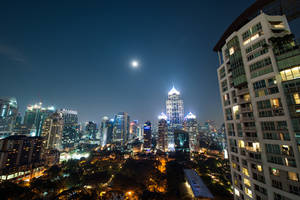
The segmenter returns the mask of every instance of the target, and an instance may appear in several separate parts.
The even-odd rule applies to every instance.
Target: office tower
[[[31,136],[40,136],[41,134],[42,126],[44,121],[50,114],[54,113],[55,110],[53,106],[47,107],[48,108],[42,107],[42,103],[38,103],[40,104],[31,105],[27,106],[27,108],[25,112],[24,120],[24,124],[30,131]]]
[[[174,129],[174,137],[175,151],[177,152],[188,153],[190,152],[189,145],[189,133],[183,130],[176,129],[175,131]]]
[[[197,141],[198,131],[198,126],[196,118],[196,116],[190,112],[186,116],[184,120],[184,130],[189,133],[189,139],[190,151],[198,151],[199,149],[199,142]]]
[[[105,146],[107,144],[108,134],[109,118],[106,116],[105,115],[102,119],[102,121],[101,121],[99,129],[100,129],[100,130],[101,146]]]
[[[105,144],[111,144],[113,141],[114,124],[114,119],[110,119],[107,125],[107,143]]]
[[[56,112],[46,118],[42,126],[42,131],[41,136],[43,137],[44,141],[44,145],[45,149],[53,149],[62,150],[62,136],[63,132],[64,122],[63,118],[62,113]]]
[[[97,125],[95,122],[90,121],[86,124],[85,129],[85,131],[89,139],[91,139],[95,140],[96,138],[96,133],[98,132]]]
[[[250,16],[253,9],[258,12],[259,6],[255,2],[256,6],[244,13],[231,25],[215,48],[215,50],[222,53],[218,70],[219,83],[227,136],[229,155],[231,164],[232,178],[235,199],[300,199],[300,184],[299,180],[300,166],[300,113],[300,86],[300,56],[299,45],[294,41],[286,16],[268,15],[262,12],[255,17],[245,21],[246,17]]]
[[[158,139],[157,148],[162,151],[164,152],[168,151],[168,142],[167,138],[168,134],[168,129],[167,116],[163,113],[161,113],[158,117]]]
[[[130,122],[130,127],[129,132],[130,136],[129,134],[130,141],[131,140],[135,138],[138,137],[138,120],[134,120]]]
[[[10,136],[0,140],[0,180],[9,180],[13,181],[22,177],[27,176],[35,172],[40,170],[44,164],[42,157],[42,153],[43,149],[42,146],[43,139],[40,137],[30,137],[19,135],[13,135],[15,136]]]
[[[17,102],[15,98],[11,97],[12,98],[1,98],[0,101],[0,138],[3,138],[7,136],[11,135],[12,131],[14,127],[18,112],[18,109]]]
[[[63,134],[62,137],[62,145],[64,149],[69,148],[74,148],[78,142],[79,138],[79,129],[80,127],[78,123],[78,115],[77,111],[65,109],[61,109],[59,112],[61,113],[64,120]]]
[[[174,87],[169,91],[168,96],[168,98],[166,102],[166,111],[168,119],[170,122],[170,124],[175,126],[177,125],[181,125],[183,121],[184,117],[184,108],[183,101],[181,98],[179,90],[178,92]]]
[[[128,114],[129,113],[123,112],[119,112],[116,116],[115,114],[114,123],[113,138],[113,142],[115,142],[119,143],[123,145],[128,141],[129,137],[129,126],[130,118]]]
[[[144,150],[149,151],[150,151],[150,150],[152,146],[152,142],[151,127],[151,123],[150,121],[146,121],[144,124],[143,128],[143,132],[144,144],[143,146]]]

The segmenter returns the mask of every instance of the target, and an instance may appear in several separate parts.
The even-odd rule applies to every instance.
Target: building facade
[[[169,151],[168,150],[168,129],[167,116],[163,113],[161,113],[158,118],[158,137],[157,148],[162,151],[165,152]]]
[[[85,131],[88,138],[94,140],[96,139],[96,135],[98,131],[97,126],[98,125],[94,122],[90,121],[86,124],[85,129]]]
[[[174,130],[174,139],[175,151],[178,152],[184,153],[188,153],[190,152],[189,143],[189,133],[183,130]]]
[[[189,133],[189,142],[190,150],[191,152],[200,150],[199,149],[199,143],[197,139],[198,133],[198,124],[196,118],[196,116],[190,112],[186,116],[184,120],[184,124],[183,129],[184,130]]]
[[[18,109],[17,102],[15,98],[1,98],[0,101],[0,138],[3,138],[7,136],[11,135],[12,131],[14,127],[15,123],[18,113]]]
[[[78,112],[73,110],[66,109],[62,109],[58,112],[61,113],[64,121],[63,133],[62,138],[62,146],[64,149],[69,148],[74,148],[78,142],[79,138],[79,131],[80,127],[78,123]]]
[[[24,124],[29,130],[31,136],[41,136],[42,126],[44,121],[49,115],[53,114],[55,110],[53,106],[47,107],[42,107],[42,103],[37,103],[39,104],[31,105],[27,106],[27,108],[25,112],[24,120]]]
[[[218,76],[228,144],[229,157],[231,164],[232,177],[235,199],[282,199],[287,200],[300,199],[300,184],[299,180],[300,166],[300,97],[300,81],[300,54],[299,47],[294,40],[286,16],[273,16],[262,13],[251,20],[241,25],[239,29],[234,31],[227,38],[221,49],[220,66],[218,70]]]
[[[144,147],[143,145],[144,150],[149,151],[151,149],[152,145],[152,138],[151,123],[150,121],[146,121],[144,124],[143,129]]]
[[[55,112],[55,113],[47,117],[44,122],[42,126],[42,131],[41,135],[44,139],[44,148],[47,149],[53,149],[62,150],[62,137],[64,125],[64,122],[63,117],[61,113]]]
[[[44,165],[43,156],[42,158],[43,148],[43,138],[39,137],[30,137],[19,135],[11,136],[0,140],[0,179],[1,181],[21,179],[23,177],[33,173],[40,170]]]
[[[184,117],[184,108],[183,101],[181,98],[180,92],[178,91],[173,87],[169,92],[168,94],[168,98],[166,102],[166,114],[170,123],[170,124],[175,126],[178,125],[182,125]]]
[[[116,142],[122,144],[122,145],[129,141],[129,134],[130,118],[128,114],[129,113],[124,112],[120,112],[116,115],[115,116],[114,121],[113,138],[113,142]]]

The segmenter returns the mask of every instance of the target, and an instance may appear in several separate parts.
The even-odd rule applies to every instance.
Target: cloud
[[[0,55],[6,57],[11,60],[15,61],[16,62],[24,63],[26,62],[26,58],[25,57],[19,50],[13,47],[5,45],[0,44]]]

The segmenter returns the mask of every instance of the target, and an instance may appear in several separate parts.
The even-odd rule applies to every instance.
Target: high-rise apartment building
[[[167,116],[163,113],[161,113],[158,117],[158,137],[157,148],[162,151],[164,152],[168,151],[168,129]]]
[[[168,119],[170,122],[170,124],[175,126],[177,125],[181,125],[183,121],[184,117],[184,108],[183,101],[181,98],[180,92],[178,91],[173,87],[168,93],[168,98],[166,102],[166,112]]]
[[[2,138],[10,135],[11,134],[14,127],[16,118],[17,118],[18,110],[17,102],[15,98],[1,98],[0,101],[0,138]]]
[[[62,150],[62,136],[63,132],[64,122],[63,118],[62,113],[56,112],[46,118],[42,126],[42,131],[41,136],[43,137],[44,141],[44,145],[45,149],[53,149]]]
[[[198,133],[198,124],[196,118],[196,116],[190,112],[185,116],[183,130],[184,130],[189,133],[189,139],[190,151],[198,151],[199,149],[199,143],[197,139]]]
[[[47,107],[42,107],[42,103],[37,103],[39,104],[31,105],[27,106],[27,108],[25,112],[24,120],[24,124],[30,131],[30,135],[33,136],[41,136],[42,126],[44,121],[49,115],[53,114],[55,110],[53,106]]]
[[[254,17],[245,20],[259,4],[255,3],[256,7],[249,9],[231,25],[215,48],[215,50],[222,53],[218,70],[219,83],[224,115],[232,177],[235,199],[257,199],[262,200],[273,199],[292,200],[300,198],[300,121],[300,46],[295,42],[286,17],[282,15],[273,16],[261,13]]]
[[[64,149],[67,148],[74,148],[77,143],[79,139],[79,129],[80,127],[78,123],[78,113],[77,111],[65,109],[61,109],[59,112],[61,113],[64,120],[64,125],[62,139],[62,145]]]
[[[41,137],[29,137],[21,135],[13,135],[0,140],[0,180],[13,180],[18,179],[22,177],[27,176],[35,172],[40,170],[44,165],[43,156],[42,158],[43,146],[42,144],[43,140]]]
[[[148,121],[144,123],[143,132],[144,144],[143,148],[145,149],[143,150],[149,151],[151,149],[152,145],[152,137],[151,133],[152,135],[151,128],[151,123],[152,122]]]
[[[115,114],[114,123],[113,138],[113,142],[118,142],[116,143],[124,144],[128,141],[129,137],[129,126],[130,118],[128,114],[129,113],[123,112],[119,112],[116,116]]]

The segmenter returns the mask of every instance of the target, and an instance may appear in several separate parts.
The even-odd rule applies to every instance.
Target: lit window
[[[279,99],[271,99],[272,106],[275,108],[281,107],[280,106],[280,104]]]
[[[242,170],[243,174],[246,174],[244,175],[249,176],[249,172],[248,169],[247,169],[243,167]]]
[[[234,188],[234,192],[236,196],[240,196],[240,193],[238,189]]]
[[[289,180],[298,181],[299,181],[299,179],[297,173],[293,172],[288,172],[288,176]]]
[[[243,140],[239,140],[239,147],[241,148],[245,148],[245,142]]]
[[[295,104],[300,104],[300,97],[298,93],[294,93],[293,95]]]
[[[300,72],[299,71],[300,67],[296,67],[292,68],[292,71],[294,79],[300,78]]]
[[[264,96],[266,95],[265,90],[260,90],[259,89],[258,94],[259,97]]]
[[[250,100],[250,96],[251,95],[247,94],[243,96],[243,98],[245,101],[249,101]]]
[[[245,188],[245,192],[248,196],[252,198],[252,191],[246,187]]]
[[[232,167],[235,168],[236,168],[236,163],[232,163]]]
[[[300,66],[297,66],[290,69],[287,69],[280,72],[280,73],[282,80],[283,81],[287,81],[300,78]]]
[[[250,187],[251,187],[251,183],[249,179],[245,178],[244,179],[244,184],[249,186]]]
[[[257,141],[256,143],[253,143],[253,147],[254,151],[255,151],[259,152],[260,150],[260,145]]]
[[[280,173],[278,169],[274,168],[272,168],[271,171],[273,175],[278,176],[280,175]]]
[[[234,47],[231,47],[229,50],[229,54],[231,55],[234,54]]]
[[[260,172],[262,172],[262,166],[261,165],[257,165],[257,170]]]

